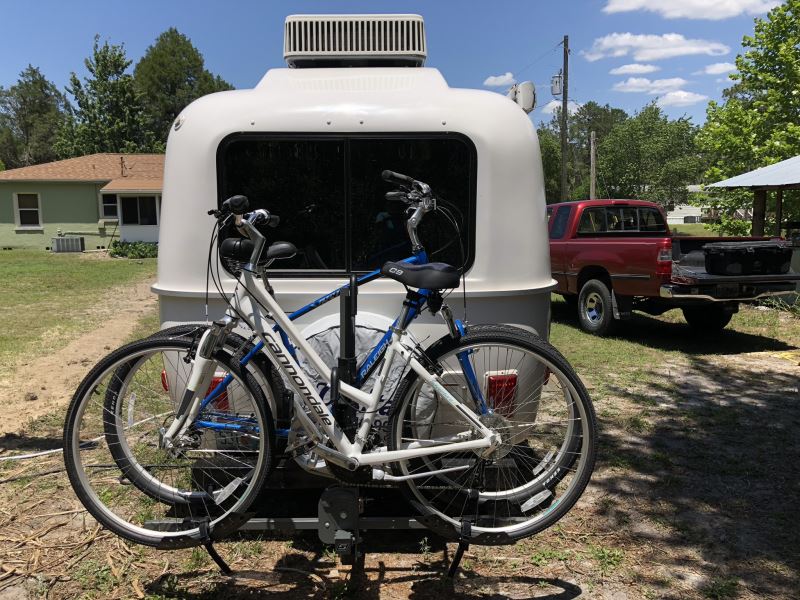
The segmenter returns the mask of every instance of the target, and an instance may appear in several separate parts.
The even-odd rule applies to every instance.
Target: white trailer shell
[[[549,326],[549,296],[556,282],[551,278],[543,176],[539,144],[533,124],[517,104],[497,92],[450,88],[438,70],[431,68],[370,67],[344,68],[272,69],[266,74],[254,89],[215,93],[193,102],[181,113],[170,133],[167,145],[159,242],[158,278],[152,289],[159,295],[162,326],[205,320],[206,261],[213,220],[206,212],[218,206],[217,148],[225,137],[238,132],[336,134],[431,132],[454,132],[469,137],[477,150],[477,170],[474,261],[466,276],[469,323],[502,322],[523,326],[547,338]],[[288,310],[299,308],[344,282],[340,278],[305,276],[270,279],[280,303]],[[378,280],[359,289],[359,312],[394,317],[399,313],[405,289],[393,280]],[[427,313],[411,327],[419,340],[431,334],[431,342],[445,333],[443,322]],[[298,323],[304,327],[339,311],[339,301],[333,301],[303,317]],[[209,318],[221,316],[225,305],[211,287]],[[458,315],[461,311],[460,291],[456,291],[448,301]],[[224,289],[232,291],[234,280],[226,275]]]

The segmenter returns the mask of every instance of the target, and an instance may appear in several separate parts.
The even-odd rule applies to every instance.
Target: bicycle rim
[[[444,371],[440,381],[457,400],[479,413],[457,354],[465,353],[490,412],[480,418],[484,425],[501,434],[501,444],[495,451],[481,456],[480,451],[453,452],[397,463],[399,475],[420,475],[434,470],[459,469],[407,481],[407,488],[413,501],[423,512],[440,520],[451,533],[459,531],[463,520],[470,521],[474,537],[483,536],[486,543],[497,543],[528,536],[552,524],[569,509],[585,487],[594,462],[594,416],[585,391],[567,364],[562,369],[560,357],[548,357],[540,348],[521,344],[505,335],[494,341],[485,333],[472,341],[460,345],[435,358]],[[427,385],[417,378],[401,401],[393,432],[396,450],[413,441],[465,434],[472,428]]]
[[[151,545],[194,545],[223,526],[237,522],[257,493],[270,462],[272,425],[261,394],[253,387],[252,376],[238,371],[225,357],[216,358],[212,386],[227,375],[234,377],[227,389],[197,418],[208,426],[192,426],[171,451],[162,447],[161,432],[171,423],[187,383],[192,364],[185,361],[192,343],[161,340],[132,344],[131,351],[113,354],[86,379],[76,394],[68,421],[65,459],[73,486],[87,509],[103,524],[130,540]]]

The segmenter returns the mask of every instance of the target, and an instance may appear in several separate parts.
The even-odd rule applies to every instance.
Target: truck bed
[[[791,272],[783,274],[777,274],[765,275],[761,274],[753,275],[718,275],[710,274],[701,266],[682,265],[679,263],[674,263],[671,280],[673,283],[686,284],[713,284],[736,283],[767,283],[800,281],[800,273]]]

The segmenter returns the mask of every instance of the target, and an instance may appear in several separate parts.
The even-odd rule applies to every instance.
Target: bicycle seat
[[[381,273],[386,276],[410,287],[429,289],[449,289],[459,287],[460,275],[456,268],[445,263],[431,263],[420,265],[415,265],[403,262],[387,262],[382,266]]]
[[[243,262],[248,262],[253,251],[253,242],[245,238],[227,238],[222,243],[220,247],[220,252],[223,257]],[[286,258],[290,258],[297,254],[297,249],[293,243],[280,241],[272,244],[267,248],[266,253],[262,253],[261,261],[267,261]]]

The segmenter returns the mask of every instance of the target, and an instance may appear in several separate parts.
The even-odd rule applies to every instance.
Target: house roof
[[[120,177],[111,181],[102,188],[100,192],[107,193],[143,192],[161,192],[162,188],[162,178],[148,178],[126,177]]]
[[[713,188],[800,188],[800,155],[792,158],[733,177],[707,186]]]
[[[106,182],[119,179],[158,180],[157,190],[161,188],[161,182],[163,178],[164,154],[138,154],[101,153],[2,171],[0,173],[0,181],[55,181],[88,182]]]

